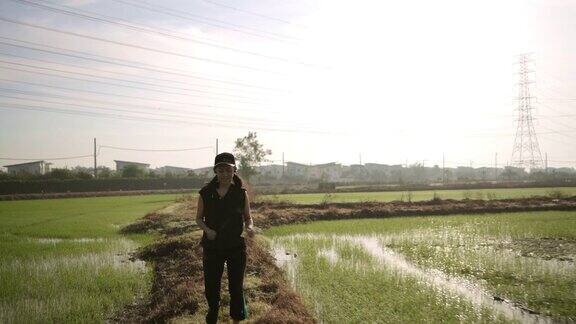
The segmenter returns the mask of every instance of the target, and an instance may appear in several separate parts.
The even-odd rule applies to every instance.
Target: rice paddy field
[[[152,273],[150,267],[141,261],[129,261],[129,254],[142,244],[155,240],[155,236],[146,234],[122,235],[118,233],[119,228],[140,218],[147,213],[172,203],[178,195],[151,195],[147,196],[132,196],[19,201],[0,201],[0,323],[91,322],[102,322],[120,308],[148,292]]]
[[[265,233],[268,243],[293,286],[305,300],[308,307],[321,322],[494,322],[498,323],[564,320],[576,319],[576,216],[576,212],[547,211],[522,213],[410,217],[378,219],[323,221],[269,228]],[[156,234],[119,234],[120,228],[141,218],[146,214],[173,204],[182,194],[79,198],[0,202],[0,323],[79,322],[103,322],[126,305],[145,298],[151,290],[153,272],[150,264],[129,259],[131,251],[160,239]],[[259,199],[309,203],[380,201],[415,201],[435,198],[472,199],[496,199],[537,196],[559,197],[576,195],[576,188],[530,188],[526,189],[510,189],[314,194],[259,196]]]
[[[322,221],[305,224],[274,227],[265,231],[278,263],[285,271],[289,280],[321,322],[331,323],[352,322],[428,322],[459,323],[464,322],[529,323],[570,322],[576,319],[576,211],[547,211],[516,213],[415,217],[355,220]]]
[[[362,202],[371,201],[386,202],[398,200],[405,201],[417,201],[430,200],[434,198],[449,199],[497,199],[524,198],[536,196],[561,197],[576,196],[576,187],[557,187],[555,188],[524,188],[502,189],[485,189],[463,190],[416,191],[370,192],[322,193],[292,194],[268,195],[259,196],[258,199],[272,201],[282,201],[305,204],[349,202]]]

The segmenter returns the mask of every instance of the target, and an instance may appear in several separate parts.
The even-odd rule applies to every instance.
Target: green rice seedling
[[[567,187],[565,188],[524,188],[502,189],[483,189],[475,190],[477,196],[482,195],[484,199],[503,199],[542,196],[546,196],[548,191],[553,190],[557,190],[561,192],[563,197],[567,197],[576,195],[576,187]],[[332,198],[331,202],[351,202],[374,201],[386,202],[398,200],[407,201],[408,197],[406,192],[399,191],[395,192],[391,191],[385,192],[367,192],[331,193]],[[262,199],[273,201],[283,201],[306,204],[316,204],[322,202],[324,195],[323,193],[311,193],[309,194],[292,194],[266,195]],[[442,199],[470,199],[474,198],[474,194],[468,190],[436,190],[436,195]],[[434,190],[426,190],[422,191],[412,191],[410,199],[413,201],[419,201],[430,200],[434,198]],[[487,192],[493,193],[493,198],[487,197]]]
[[[267,234],[280,242],[295,241],[294,236],[302,238],[318,236],[339,237],[357,236],[361,237],[370,236],[377,237],[381,245],[402,256],[409,262],[420,268],[467,280],[480,287],[489,294],[521,305],[561,321],[575,316],[576,296],[573,289],[576,285],[576,267],[569,257],[576,255],[576,212],[568,211],[514,213],[417,217],[404,217],[384,219],[349,220],[316,222],[303,225],[288,225],[267,230]],[[341,260],[346,253],[346,248],[332,248]],[[308,249],[309,241],[299,244]],[[322,249],[331,249],[323,242]]]
[[[546,196],[553,198],[557,198],[557,199],[566,197],[567,195],[561,190],[557,189],[553,189],[546,192]]]
[[[468,322],[490,322],[503,323],[507,322],[505,318],[484,307],[475,307],[465,298],[424,284],[419,279],[380,265],[376,261],[366,250],[352,242],[329,236],[296,235],[277,238],[273,244],[285,245],[289,249],[297,253],[295,287],[304,298],[309,307],[315,311],[317,317],[323,322],[333,323],[346,322],[395,322],[402,323],[427,321],[451,323]],[[331,251],[336,257],[329,257],[325,251]]]
[[[148,196],[133,196],[17,201],[0,202],[0,290],[0,323],[56,322],[102,322],[120,308],[147,293],[150,289],[152,270],[143,263],[129,260],[130,254],[140,245],[153,240],[156,236],[147,234],[123,235],[118,234],[119,228],[154,210],[173,202],[178,195],[152,195]]]
[[[576,302],[576,295],[568,287],[576,287],[576,267],[573,262],[566,262],[523,256],[519,254],[517,250],[499,248],[502,242],[513,240],[510,235],[498,236],[479,236],[454,229],[448,229],[443,233],[435,233],[431,230],[426,234],[407,233],[395,238],[388,237],[386,241],[392,241],[395,250],[401,253],[417,264],[426,268],[437,269],[452,275],[469,278],[481,282],[496,296],[516,301],[527,307],[548,315],[559,317],[573,317],[576,313],[572,307]]]

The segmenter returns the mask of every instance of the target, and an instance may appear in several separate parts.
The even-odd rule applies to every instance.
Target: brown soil
[[[203,286],[201,234],[194,222],[196,201],[193,197],[179,200],[178,206],[148,214],[141,220],[122,229],[122,233],[139,233],[154,231],[163,234],[163,239],[140,249],[134,257],[151,262],[154,266],[154,276],[152,288],[147,299],[128,306],[110,319],[114,322],[166,322],[179,323],[202,322],[206,309]],[[309,205],[265,202],[252,204],[253,217],[256,226],[265,228],[285,224],[322,220],[327,220],[410,216],[491,213],[548,210],[576,210],[576,197],[559,199],[539,198],[497,200],[437,200],[417,202],[388,202],[336,203]],[[245,292],[249,309],[249,322],[260,323],[316,323],[311,313],[286,281],[281,269],[277,268],[263,238],[258,236],[254,239],[247,239],[248,261],[245,282]],[[224,274],[223,283],[221,321],[228,321],[227,281]],[[537,254],[541,252],[534,244],[534,249],[528,252]]]
[[[306,205],[302,204],[265,202],[253,204],[255,224],[260,227],[267,228],[271,226],[322,220],[354,219],[367,218],[381,218],[411,216],[464,214],[495,213],[552,210],[576,210],[576,196],[557,199],[549,198],[535,198],[488,200],[454,200],[450,199],[444,200],[439,199],[426,201],[412,202],[403,202],[399,201],[387,202],[328,203],[324,204]]]
[[[549,237],[541,237],[539,238],[521,238],[499,244],[499,248],[509,249],[519,251],[520,255],[527,257],[539,258],[547,260],[554,260],[570,262],[576,262],[576,239],[560,237],[553,238]]]
[[[195,215],[193,200],[180,203],[179,207],[171,213],[154,212],[147,215],[141,220],[122,229],[122,233],[138,233],[154,231],[164,234],[162,239],[139,250],[133,257],[151,262],[154,266],[154,277],[152,287],[148,298],[126,307],[119,313],[114,315],[110,320],[114,322],[182,322],[193,323],[202,322],[207,308],[204,296],[202,261],[202,248],[200,244],[201,233],[191,221]],[[245,281],[245,294],[248,304],[249,318],[247,322],[260,323],[315,323],[314,319],[299,297],[285,280],[282,271],[276,266],[274,258],[270,254],[263,238],[258,237],[254,239],[246,238],[248,258]],[[228,321],[228,296],[226,274],[223,279],[222,305],[220,315],[222,321]]]

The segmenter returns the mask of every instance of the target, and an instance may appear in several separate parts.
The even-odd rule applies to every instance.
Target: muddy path
[[[155,232],[161,235],[161,239],[139,249],[132,259],[149,261],[153,265],[154,277],[149,296],[128,306],[110,318],[110,322],[155,322],[188,323],[202,322],[206,309],[204,294],[202,266],[201,232],[194,223],[196,198],[185,198],[163,210],[150,213],[140,220],[121,229],[122,233],[138,233]],[[576,197],[562,199],[538,198],[495,200],[438,200],[415,202],[389,202],[337,203],[310,205],[262,202],[252,204],[253,216],[256,226],[264,228],[287,224],[323,220],[399,217],[405,216],[468,214],[550,210],[576,210]],[[304,304],[300,296],[295,293],[283,272],[276,264],[265,239],[258,235],[255,239],[247,239],[248,260],[245,283],[245,292],[249,305],[249,323],[316,323],[312,313]],[[223,281],[221,320],[227,321],[227,283],[224,274]]]
[[[406,216],[420,216],[466,214],[496,213],[561,210],[576,210],[576,196],[558,199],[552,198],[533,198],[490,200],[455,200],[449,199],[445,200],[439,199],[435,200],[412,202],[404,202],[398,201],[386,202],[331,203],[310,205],[281,202],[263,202],[253,204],[254,218],[255,224],[260,227],[267,228],[273,226],[322,220],[401,217]]]
[[[163,210],[147,214],[144,218],[121,229],[125,233],[135,233],[156,232],[161,234],[161,238],[149,245],[142,247],[133,255],[133,259],[144,260],[153,264],[154,275],[151,290],[148,297],[124,308],[110,319],[111,322],[178,323],[203,323],[207,307],[204,296],[202,261],[202,249],[200,245],[201,232],[192,220],[195,215],[195,200],[184,200]],[[245,281],[245,296],[248,301],[249,315],[248,323],[315,323],[314,319],[299,297],[285,280],[282,272],[277,266],[263,238],[247,239],[247,252],[248,256]],[[222,323],[228,321],[228,297],[226,273],[223,277],[222,307],[220,313]]]

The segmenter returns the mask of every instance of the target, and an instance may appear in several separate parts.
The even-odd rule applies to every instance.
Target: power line
[[[0,97],[8,98],[11,99],[24,100],[42,103],[55,104],[60,105],[73,106],[81,108],[90,109],[104,110],[116,112],[123,112],[141,114],[164,117],[183,118],[188,118],[205,121],[212,122],[221,122],[238,124],[247,126],[258,125],[264,124],[267,125],[271,123],[270,121],[241,121],[235,120],[231,118],[226,119],[204,118],[200,118],[195,116],[185,115],[178,115],[155,112],[151,112],[135,111],[123,109],[116,108],[100,107],[81,105],[68,103],[63,103],[51,101],[38,99],[33,99],[23,98],[11,96],[0,94]]]
[[[553,138],[550,137],[546,135],[544,135],[543,138],[549,140],[562,144],[571,146],[575,144],[574,143],[570,143]]]
[[[90,117],[97,117],[121,120],[153,122],[188,125],[197,125],[238,129],[238,126],[218,123],[207,123],[177,120],[169,120],[156,118],[140,117],[129,116],[114,114],[110,114],[60,109],[59,108],[31,106],[9,103],[11,104],[0,104],[0,109],[26,110],[65,114],[72,115],[80,115]],[[303,132],[321,134],[329,134],[329,132],[324,132],[316,130],[299,130],[265,127],[255,126],[257,127],[250,127],[253,129],[269,131],[286,132],[292,133],[293,132],[299,133]]]
[[[301,27],[305,28],[309,28],[309,27],[301,24],[297,24],[286,20],[258,13],[235,7],[217,2],[209,0],[203,0],[204,2],[209,3],[216,6],[222,7],[236,11],[259,17],[262,18],[268,19],[274,21]]]
[[[142,149],[126,148],[111,146],[103,145],[99,145],[98,148],[97,156],[100,156],[100,148],[108,148],[112,149],[129,151],[152,152],[172,152],[193,151],[207,149],[212,149],[214,146],[199,147],[195,148],[175,149],[164,149],[160,150],[154,149]],[[95,156],[92,154],[90,155],[84,155],[64,157],[44,158],[18,158],[0,157],[0,160],[15,161],[30,161],[53,160],[69,160],[83,158],[91,158]]]
[[[48,76],[69,79],[79,81],[96,83],[108,86],[112,86],[157,92],[167,94],[184,96],[205,99],[231,101],[237,103],[243,103],[257,105],[267,105],[264,103],[249,101],[241,101],[225,98],[221,98],[217,96],[222,96],[245,99],[253,99],[249,97],[230,94],[216,93],[208,91],[186,88],[175,87],[153,84],[146,82],[120,79],[79,72],[73,72],[45,67],[41,67],[29,64],[16,63],[2,60],[0,60],[0,63],[15,65],[24,67],[76,75],[85,76],[107,80],[117,81],[136,84],[141,84],[149,86],[160,87],[179,90],[196,92],[206,94],[210,94],[215,96],[206,96],[174,92],[128,85],[80,78],[33,71],[24,70],[10,67],[0,67],[1,68]]]
[[[286,92],[286,90],[279,89],[245,83],[238,81],[233,81],[199,76],[172,69],[162,70],[157,66],[115,58],[108,57],[80,51],[73,50],[47,45],[0,36],[0,39],[4,39],[16,42],[38,46],[80,54],[93,56],[98,58],[83,57],[78,55],[69,54],[19,45],[2,42],[0,44],[42,52],[52,54],[97,62],[110,64],[153,72],[155,72],[182,77],[186,77],[201,80],[228,84],[271,91]],[[122,61],[123,63],[114,62],[110,60]]]
[[[134,7],[151,11],[155,13],[159,12],[164,14],[182,19],[199,22],[199,23],[211,26],[258,37],[265,38],[276,41],[288,42],[301,41],[301,39],[284,35],[274,33],[266,32],[265,33],[272,36],[262,35],[260,30],[234,24],[224,21],[213,19],[187,12],[173,9],[157,5],[152,5],[142,0],[135,3],[131,1],[119,0],[113,0],[113,1]],[[257,33],[245,31],[248,30],[252,30],[257,32]],[[232,27],[226,27],[221,25],[227,25]],[[211,23],[210,21],[213,21],[217,23]],[[201,21],[206,20],[210,22]]]
[[[211,146],[199,147],[195,148],[173,149],[145,149],[127,148],[111,146],[104,145],[100,145],[99,148],[108,148],[112,149],[129,151],[150,152],[173,152],[192,151],[208,149],[212,149],[215,147]]]
[[[160,31],[162,30],[167,30],[156,27],[152,28],[147,26],[138,25],[116,17],[112,17],[76,8],[70,10],[60,9],[53,7],[56,4],[49,6],[27,0],[13,0],[11,1],[22,3],[65,15],[74,16],[93,21],[105,23],[126,28],[132,30],[179,40],[184,41],[191,42],[224,50],[245,54],[282,62],[300,65],[308,67],[319,67],[315,65],[308,63],[260,53],[236,48],[187,37],[178,36],[173,34],[173,31]],[[60,7],[71,9],[71,7],[63,5],[56,5]],[[115,21],[110,19],[117,19],[121,21]],[[100,17],[93,16],[95,15],[100,16]]]
[[[568,135],[563,132],[561,132],[545,127],[540,125],[540,127],[545,129],[555,134],[562,135],[571,139],[576,139],[576,137]]]
[[[0,20],[11,23],[49,31],[92,40],[133,48],[157,53],[196,60],[209,63],[218,64],[238,68],[278,75],[285,75],[285,74],[277,71],[273,71],[250,66],[222,61],[203,57],[200,57],[153,48],[139,45],[121,42],[102,38],[53,28],[16,20],[15,20],[0,16]]]
[[[27,57],[0,52],[3,56],[8,56],[19,59],[23,59],[45,63],[54,64],[69,67],[73,67],[85,70],[118,75],[131,77],[142,78],[142,76],[138,75],[105,70],[93,68],[67,63],[65,64],[58,62],[47,60]],[[168,86],[157,84],[139,81],[116,79],[110,79],[113,80],[127,82],[139,83],[141,84],[168,88],[173,89],[203,93],[215,95],[230,96],[236,96],[232,94],[215,92],[203,90],[199,90],[194,88],[185,88]],[[167,82],[190,85],[188,82],[158,78],[150,76],[146,76],[145,79],[149,79],[161,82]],[[236,91],[240,91],[239,89],[223,88],[225,90]],[[109,77],[96,76],[87,74],[89,75],[87,76],[103,78],[107,78]],[[68,73],[86,75],[81,73],[66,71]],[[241,96],[237,97],[240,98],[252,99],[251,97]],[[38,67],[44,69],[48,69],[45,67]]]
[[[237,111],[240,110],[249,110],[261,112],[270,112],[270,110],[263,110],[243,108],[236,108],[217,105],[209,104],[199,104],[177,101],[147,98],[135,96],[126,95],[111,93],[89,90],[71,88],[59,86],[49,85],[30,82],[13,80],[8,79],[0,78],[0,81],[5,81],[20,84],[31,85],[33,86],[50,88],[63,90],[77,92],[81,92],[94,94],[107,96],[111,96],[123,98],[157,102],[180,105],[189,106],[196,106],[208,108],[212,108]]]
[[[57,95],[23,90],[0,88],[0,91],[10,92],[30,96],[39,96],[58,99],[69,100],[79,100],[83,102],[90,102],[100,104],[121,106],[124,107],[133,107],[139,109],[151,109],[157,112],[160,111],[164,111],[182,113],[200,115],[210,117],[220,117],[235,120],[258,121],[269,123],[280,123],[282,122],[258,118],[249,118],[240,116],[230,115],[209,114],[193,111],[164,108],[157,108],[148,106],[131,104],[110,102],[111,101],[94,100]],[[30,100],[32,99],[18,98],[24,100]],[[135,113],[141,113],[138,111],[131,111]],[[65,103],[57,103],[61,105]]]
[[[93,155],[82,155],[80,156],[63,157],[49,158],[12,158],[0,157],[0,160],[19,161],[32,161],[51,160],[66,160],[84,158],[93,157]]]

